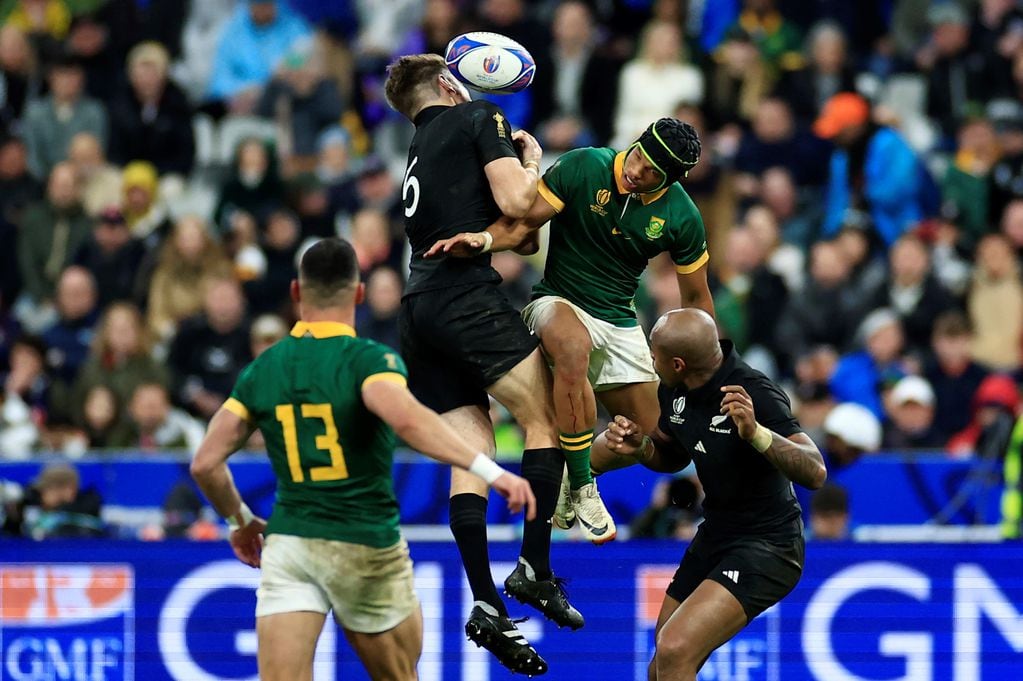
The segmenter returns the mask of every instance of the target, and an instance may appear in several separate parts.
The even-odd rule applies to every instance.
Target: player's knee
[[[654,664],[658,668],[676,670],[695,673],[702,658],[702,649],[698,642],[690,636],[676,632],[669,636],[665,636],[663,632],[657,638]]]
[[[567,344],[560,347],[558,351],[551,353],[554,374],[559,380],[573,385],[582,383],[587,381],[587,374],[589,362],[589,345],[572,346]]]

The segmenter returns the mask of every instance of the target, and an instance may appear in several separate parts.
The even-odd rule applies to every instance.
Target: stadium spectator
[[[10,350],[9,364],[10,368],[2,382],[2,403],[0,407],[0,456],[11,459],[25,459],[30,455],[32,447],[38,442],[41,434],[38,424],[45,419],[45,406],[48,384],[44,371],[44,358],[45,348],[39,340],[25,335],[15,340]]]
[[[80,64],[74,58],[66,56],[50,65],[49,80],[50,94],[45,98],[30,102],[25,113],[23,133],[28,151],[28,168],[36,178],[46,178],[57,164],[66,158],[72,137],[79,132],[89,132],[96,136],[105,146],[107,138],[107,115],[102,103],[84,95],[84,73]]]
[[[166,207],[160,200],[158,174],[155,166],[146,161],[132,161],[122,171],[123,214],[132,234],[136,237],[144,240],[148,247],[152,247],[164,238],[171,228]]]
[[[1020,410],[1020,395],[1016,382],[1009,376],[1002,374],[994,374],[984,379],[973,398],[970,424],[947,442],[946,449],[950,456],[961,458],[976,456],[990,460],[998,459],[1004,455],[1009,437]]]
[[[695,66],[688,62],[680,28],[672,24],[654,21],[645,28],[641,37],[636,57],[624,66],[619,77],[617,102],[614,119],[614,137],[610,146],[623,150],[635,140],[651,121],[669,115],[681,103],[700,104],[704,97],[704,80],[702,72]]]
[[[741,31],[748,36],[769,68],[768,74],[773,81],[784,71],[795,69],[803,66],[803,58],[799,51],[801,43],[799,29],[782,14],[777,8],[775,0],[742,0],[742,10],[737,21],[730,30],[732,32]]]
[[[304,239],[336,236],[335,214],[330,203],[330,197],[327,188],[315,173],[307,172],[294,177],[288,183],[287,191],[289,199],[288,203],[297,215],[301,224],[301,232]]]
[[[828,101],[813,128],[819,137],[833,141],[837,148],[831,157],[823,232],[825,236],[833,235],[839,228],[845,211],[851,207],[870,211],[876,230],[886,244],[890,244],[924,216],[924,196],[927,183],[924,169],[913,151],[899,134],[891,128],[877,125],[871,121],[870,104],[858,94],[840,93]]]
[[[89,216],[96,217],[107,208],[120,206],[122,198],[122,184],[121,171],[107,162],[99,141],[93,134],[84,132],[77,134],[72,138],[67,159],[73,166],[81,188],[83,208]]]
[[[90,95],[103,102],[109,102],[122,82],[125,58],[131,46],[147,35],[140,22],[143,6],[132,0],[103,0],[102,2],[70,3],[74,15],[65,45],[70,52],[81,61],[87,77],[87,88]],[[174,4],[161,0],[151,0],[147,4],[147,9]],[[173,30],[172,26],[166,26],[167,30]]]
[[[935,394],[930,384],[923,378],[911,375],[900,379],[893,387],[885,402],[887,419],[882,442],[884,448],[894,450],[919,449],[930,449],[942,447],[947,439],[943,438],[935,422]]]
[[[358,325],[361,335],[393,348],[399,348],[398,321],[403,285],[400,275],[391,267],[383,266],[375,269],[369,276],[366,283],[366,297],[365,302],[368,313]]]
[[[84,267],[91,272],[96,281],[99,291],[99,307],[104,308],[115,300],[133,300],[137,297],[139,272],[147,251],[142,241],[132,235],[120,210],[111,206],[100,214],[92,230],[92,234],[79,248],[73,260],[75,264]]]
[[[133,304],[124,302],[115,302],[105,310],[93,340],[91,355],[82,368],[74,386],[72,406],[72,420],[82,424],[82,407],[85,395],[96,385],[105,385],[113,391],[120,404],[126,404],[137,386],[143,383],[155,382],[167,384],[169,380],[168,368],[151,357],[151,343],[142,322],[141,312]]]
[[[824,540],[837,541],[848,540],[850,533],[850,514],[848,492],[841,486],[827,482],[822,488],[813,493],[810,504],[808,538],[814,540]]]
[[[27,491],[19,506],[17,514],[22,536],[37,540],[76,537],[98,537],[105,535],[105,528],[101,516],[102,498],[94,488],[82,489],[78,472],[72,465],[65,463],[51,463],[44,468]]]
[[[696,527],[702,516],[701,502],[703,495],[698,479],[693,476],[680,476],[678,477],[662,477],[654,486],[649,505],[635,517],[630,525],[629,537],[633,539],[648,538],[690,540],[695,536]]]
[[[262,91],[282,59],[298,40],[310,38],[310,27],[283,2],[278,0],[250,0],[238,3],[231,19],[225,24],[219,37],[207,94],[211,100],[224,102],[229,112],[236,114],[248,114],[254,111]]]
[[[125,165],[133,161],[147,161],[154,166],[160,175],[174,173],[184,176],[191,171],[194,158],[194,139],[191,107],[185,95],[176,84],[168,80],[169,56],[165,47],[156,42],[144,42],[135,46],[128,55],[127,67],[129,86],[123,89],[109,104],[110,128],[109,158],[116,164]]]
[[[0,128],[10,129],[14,123],[22,118],[28,103],[39,96],[41,87],[36,56],[24,32],[14,25],[6,24],[0,30]]]
[[[998,144],[1001,154],[990,174],[988,216],[989,222],[996,223],[1000,221],[1007,205],[1015,199],[1023,199],[1023,105],[1015,99],[1004,99],[991,102],[987,110],[988,117],[995,126],[998,137]],[[1023,84],[1023,49],[1020,56],[1016,60],[1018,75]]]
[[[4,6],[6,13],[3,18],[4,23],[15,27],[23,31],[42,47],[52,47],[67,36],[72,18],[70,10],[65,0],[17,0]]]
[[[899,316],[892,309],[880,308],[869,314],[860,325],[856,335],[862,349],[845,354],[840,358],[829,384],[832,393],[839,402],[852,402],[865,406],[878,418],[883,418],[882,396],[884,392],[907,373],[903,362],[904,334]]]
[[[795,245],[804,251],[808,249],[818,230],[817,206],[813,202],[802,196],[791,172],[786,168],[779,166],[772,166],[765,170],[760,177],[759,184],[760,189],[759,200],[773,215],[781,230],[781,236],[785,243]],[[793,281],[787,280],[791,288],[796,289],[801,287],[802,277],[799,277],[800,285],[796,286]]]
[[[46,367],[53,382],[50,400],[50,420],[65,421],[70,417],[70,392],[79,371],[88,358],[96,324],[99,316],[98,295],[96,280],[86,268],[79,266],[71,266],[64,270],[58,282],[55,299],[58,319],[40,335],[46,346]]]
[[[340,195],[331,209],[353,216],[361,208],[373,208],[383,211],[393,220],[401,218],[403,214],[403,201],[399,186],[389,171],[384,160],[377,156],[370,156],[363,161],[352,193]]]
[[[324,130],[320,135],[316,143],[318,158],[315,172],[319,180],[328,188],[328,192],[332,194],[343,186],[350,184],[354,178],[354,172],[349,134],[340,126],[331,126]]]
[[[728,30],[724,40],[713,52],[713,61],[708,78],[707,109],[708,116],[714,128],[723,128],[751,119],[760,100],[769,93],[772,85],[768,67],[749,34],[739,27]]]
[[[264,314],[254,320],[250,330],[250,348],[253,359],[258,356],[288,334],[288,328],[283,319],[276,315]]]
[[[23,140],[16,136],[8,136],[0,140],[0,223],[6,222],[12,225],[20,225],[23,212],[26,206],[44,197],[43,185],[29,173],[27,163],[27,151]]]
[[[550,48],[552,58],[551,69],[547,72],[538,72],[533,84],[534,112],[540,140],[547,149],[565,150],[583,146],[598,146],[610,141],[621,64],[599,46],[591,9],[581,0],[566,0],[558,5],[552,20],[553,43]]]
[[[882,443],[882,427],[879,419],[867,408],[854,402],[840,403],[829,412],[824,422],[825,443],[824,450],[829,474],[834,474],[855,463],[862,455],[876,453]]]
[[[1009,242],[1018,257],[1023,253],[1023,199],[1014,199],[1007,204],[999,222],[999,231]]]
[[[833,347],[823,345],[812,348],[798,358],[795,363],[794,412],[807,434],[816,442],[824,442],[825,436],[823,428],[825,419],[836,404],[831,394],[828,382],[833,373],[839,357]]]
[[[788,104],[780,98],[770,97],[759,102],[755,110],[750,131],[744,134],[734,160],[736,189],[743,198],[755,197],[760,192],[759,181],[761,173],[774,166],[781,166],[789,171],[797,183],[804,186],[822,184],[827,163],[828,146],[796,125]]]
[[[58,163],[50,175],[45,199],[26,209],[22,220],[17,244],[19,269],[25,292],[34,306],[46,306],[52,298],[56,282],[61,272],[71,262],[73,257],[90,232],[91,222],[82,210],[78,186],[73,167],[67,163]]]
[[[843,225],[835,238],[834,242],[851,267],[851,272],[849,286],[855,293],[856,298],[862,301],[867,301],[883,288],[888,277],[887,259],[878,254],[875,247],[877,240],[873,232],[871,218],[866,212],[857,210],[847,210],[843,220]]]
[[[778,220],[770,209],[763,205],[755,204],[746,211],[742,226],[748,229],[764,251],[765,266],[771,272],[782,278],[788,291],[799,291],[803,288],[805,273],[805,251],[797,246],[783,242]],[[775,326],[773,322],[766,331],[773,337]],[[780,309],[775,312],[776,315],[782,313]]]
[[[972,285],[967,298],[967,307],[974,331],[972,355],[975,360],[994,369],[1012,371],[1020,366],[1021,339],[1023,339],[1023,282],[1021,278],[1019,261],[1008,240],[1000,235],[988,235],[981,240],[978,246]]]
[[[960,231],[955,242],[971,252],[981,237],[989,231],[989,189],[992,170],[999,160],[1000,150],[997,136],[991,122],[982,118],[973,118],[964,122],[958,129],[958,145],[952,163],[948,166],[941,187],[943,201],[957,210],[958,218],[955,222]]]
[[[855,82],[856,72],[848,53],[846,35],[837,23],[825,20],[818,23],[811,30],[806,40],[806,63],[803,67],[783,72],[775,93],[787,102],[798,120],[804,124],[812,123],[818,116],[825,103],[833,96],[841,92],[855,92]]]
[[[241,369],[250,361],[249,330],[245,318],[245,301],[239,284],[232,279],[215,279],[207,282],[204,294],[203,313],[182,322],[171,344],[167,362],[173,373],[175,401],[202,419],[211,417],[226,399]]]
[[[954,306],[954,301],[950,294],[931,273],[931,257],[927,247],[920,238],[913,234],[907,234],[900,237],[889,249],[889,277],[885,286],[875,292],[872,298],[867,299],[867,308],[890,308],[900,316],[908,350],[921,350],[929,345],[934,321],[940,314]]]
[[[82,421],[78,436],[82,441],[80,447],[91,449],[122,449],[132,446],[132,433],[129,425],[124,421],[120,402],[114,392],[106,385],[96,384],[85,394],[82,410]]]
[[[171,68],[171,73],[174,80],[182,86],[193,103],[201,102],[207,93],[218,47],[218,38],[222,33],[225,25],[231,18],[238,0],[205,0],[201,2],[188,2],[186,8],[187,13],[180,37],[181,52],[175,55],[175,61]]]
[[[315,164],[318,137],[328,126],[339,123],[345,104],[335,82],[327,78],[324,72],[321,52],[315,49],[311,41],[303,41],[291,48],[262,94],[257,109],[258,115],[276,122],[281,135],[278,139],[279,151],[287,160],[291,170],[311,170]]]
[[[242,140],[236,151],[232,175],[221,189],[214,214],[214,222],[222,236],[229,234],[234,230],[238,219],[245,219],[238,213],[245,213],[260,224],[275,210],[283,206],[284,201],[283,186],[278,175],[276,163],[266,143],[256,138]]]
[[[189,452],[195,452],[202,440],[204,429],[197,421],[183,411],[172,408],[167,388],[162,383],[142,383],[135,388],[131,397],[128,408],[129,422],[132,429],[132,446],[144,451],[155,451],[161,449],[185,449]]]
[[[286,313],[290,308],[289,286],[291,281],[297,276],[296,260],[301,238],[300,226],[296,217],[287,210],[273,212],[268,218],[262,241],[262,250],[266,264],[263,274],[244,283],[244,289],[250,313],[254,315],[264,313]]]
[[[355,251],[363,280],[367,280],[371,272],[377,267],[387,263],[391,254],[391,242],[390,227],[386,215],[375,209],[366,208],[360,211],[353,216],[351,227],[351,243]]]
[[[945,441],[968,425],[970,420],[971,400],[989,371],[971,358],[973,335],[969,320],[962,311],[952,310],[944,313],[935,320],[931,344],[931,353],[923,365],[923,375],[931,384],[935,393],[935,424]]]
[[[197,314],[201,311],[204,297],[203,286],[208,279],[225,278],[231,274],[231,264],[210,234],[204,221],[196,215],[187,215],[178,220],[171,235],[161,247],[148,294],[147,317],[147,327],[157,340],[166,341],[173,336],[182,320]]]
[[[500,288],[509,298],[516,309],[524,308],[532,298],[532,288],[542,279],[541,274],[532,267],[527,260],[509,251],[501,251],[492,255],[491,265],[500,276],[502,280]],[[675,287],[677,294],[677,283]]]

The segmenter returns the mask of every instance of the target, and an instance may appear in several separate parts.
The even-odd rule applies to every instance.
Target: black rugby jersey
[[[749,443],[741,438],[733,420],[719,411],[724,394],[720,389],[723,385],[742,385],[752,398],[756,418],[759,423],[784,437],[803,431],[792,414],[788,397],[763,374],[741,361],[730,340],[721,343],[724,354],[723,364],[705,385],[692,391],[680,386],[673,389],[661,385],[658,394],[661,410],[658,428],[678,443],[693,460],[706,495],[703,505],[707,528],[725,533],[765,535],[790,532],[791,523],[802,513],[789,479]]]
[[[490,254],[469,258],[437,258],[426,260],[421,255],[437,241],[460,233],[481,231],[500,217],[501,213],[494,199],[484,168],[491,161],[505,157],[517,157],[511,138],[512,129],[498,106],[482,100],[449,107],[435,106],[424,109],[415,117],[416,132],[411,144],[402,188],[406,231],[412,250],[411,272],[405,295],[441,288],[483,282],[500,282],[500,276],[490,267]]]

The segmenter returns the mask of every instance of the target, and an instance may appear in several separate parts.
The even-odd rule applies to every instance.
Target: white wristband
[[[758,423],[754,436],[750,441],[750,443],[758,452],[763,453],[770,447],[773,441],[773,434],[771,430]]]
[[[251,510],[243,500],[239,509],[234,515],[225,518],[225,519],[231,531],[237,530],[248,525],[255,517]]]
[[[492,234],[488,231],[481,232],[484,240],[484,244],[482,248],[481,253],[486,253],[490,251],[493,245],[494,238]]]
[[[478,453],[467,470],[483,479],[488,485],[492,485],[498,478],[506,472],[501,466],[496,463],[483,453]]]

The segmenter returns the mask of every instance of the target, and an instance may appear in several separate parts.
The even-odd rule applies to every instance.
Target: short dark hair
[[[954,338],[968,336],[972,334],[972,326],[970,320],[966,314],[959,310],[953,309],[945,312],[938,316],[934,323],[933,332],[934,337]]]
[[[849,514],[849,501],[847,491],[842,487],[838,485],[828,483],[815,492],[811,499],[810,506],[811,513],[820,514]]]
[[[319,241],[306,250],[301,259],[299,270],[299,277],[304,297],[315,305],[325,306],[336,303],[339,295],[351,292],[359,282],[359,269],[356,254],[350,243],[343,239],[331,237]]]
[[[385,94],[390,106],[410,120],[414,117],[423,102],[441,94],[437,81],[438,76],[449,73],[445,60],[437,54],[418,54],[399,57],[387,67],[388,76],[385,85]]]

